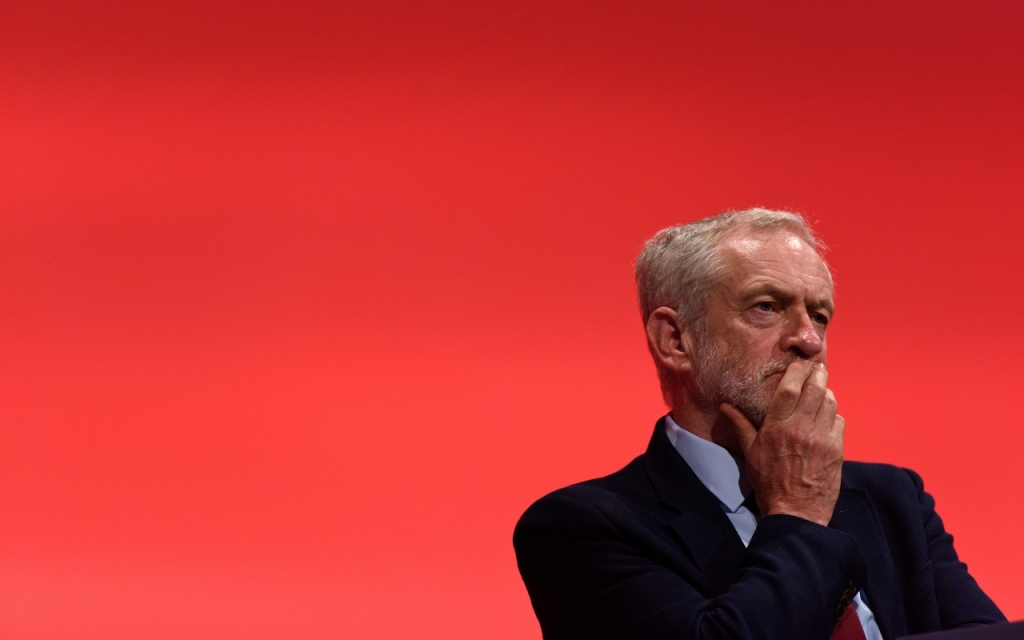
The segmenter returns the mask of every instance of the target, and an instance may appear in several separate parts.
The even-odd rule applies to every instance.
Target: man
[[[843,461],[843,420],[828,386],[826,331],[833,315],[832,278],[811,232],[800,215],[753,208],[663,230],[647,243],[636,263],[638,295],[649,344],[670,413],[657,423],[647,452],[615,474],[558,490],[532,505],[517,524],[514,541],[519,567],[546,639],[629,638],[891,639],[909,634],[1006,620],[959,560],[919,476],[908,469]]]

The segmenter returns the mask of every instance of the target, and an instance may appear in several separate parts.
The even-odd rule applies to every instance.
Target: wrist
[[[770,506],[767,510],[763,511],[763,516],[778,515],[786,515],[795,517],[810,521],[823,526],[827,526],[831,520],[834,507],[830,507],[826,509],[819,507],[796,506],[781,504],[776,504]]]

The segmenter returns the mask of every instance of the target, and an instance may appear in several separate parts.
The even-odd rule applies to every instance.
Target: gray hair
[[[717,215],[692,222],[663,229],[646,242],[635,263],[638,302],[645,326],[653,311],[660,307],[668,307],[676,310],[681,320],[698,332],[704,331],[703,320],[712,294],[725,275],[725,267],[719,251],[720,241],[726,233],[739,228],[768,231],[783,230],[793,233],[820,254],[824,247],[814,235],[806,220],[800,214],[761,208],[753,208],[740,211],[727,211]],[[666,373],[658,363],[658,371],[664,392],[667,382]]]

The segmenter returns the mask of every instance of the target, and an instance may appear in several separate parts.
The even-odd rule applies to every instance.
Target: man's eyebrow
[[[743,300],[749,300],[758,296],[765,295],[769,295],[785,303],[792,301],[795,296],[791,293],[783,291],[771,283],[763,283],[754,286],[743,294]],[[824,309],[828,312],[830,316],[834,314],[834,306],[831,300],[827,298],[821,298],[811,302],[811,307]]]
[[[791,294],[783,291],[774,285],[769,283],[763,283],[754,286],[747,290],[743,295],[743,300],[748,300],[763,295],[769,295],[775,298],[784,301],[788,301],[795,297]]]

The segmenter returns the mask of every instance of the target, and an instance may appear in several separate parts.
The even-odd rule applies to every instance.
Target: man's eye
[[[773,311],[773,306],[771,302],[764,301],[756,304],[755,308],[761,311],[768,312]]]
[[[820,324],[824,325],[828,325],[830,319],[826,315],[818,313],[820,314],[813,314],[814,321]]]

